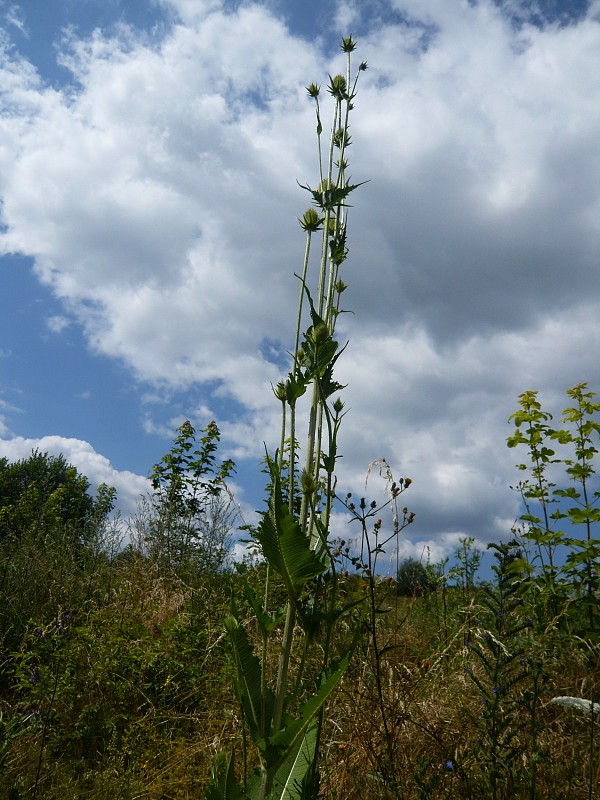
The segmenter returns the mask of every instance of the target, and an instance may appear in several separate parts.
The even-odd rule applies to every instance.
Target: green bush
[[[398,595],[403,596],[418,596],[424,594],[430,587],[430,577],[426,567],[418,559],[411,557],[407,557],[400,562],[397,572],[396,579],[396,590]]]

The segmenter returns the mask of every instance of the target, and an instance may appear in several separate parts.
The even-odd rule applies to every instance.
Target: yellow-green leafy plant
[[[536,391],[525,392],[519,396],[520,409],[510,417],[515,426],[515,433],[507,439],[509,447],[526,446],[530,463],[520,463],[517,468],[529,475],[516,486],[523,500],[524,512],[520,518],[522,524],[518,531],[525,545],[533,548],[529,564],[530,571],[538,570],[535,585],[539,593],[538,604],[546,602],[556,617],[565,620],[565,610],[569,607],[570,624],[575,623],[577,632],[596,635],[598,626],[598,565],[600,542],[597,531],[600,520],[600,497],[594,461],[600,445],[600,403],[594,401],[595,393],[587,390],[587,384],[581,382],[566,392],[572,404],[563,410],[560,428],[551,426],[552,414],[543,408]],[[556,484],[562,470],[566,479],[564,484]],[[584,613],[574,618],[573,612],[578,610]],[[577,535],[583,529],[584,535]]]

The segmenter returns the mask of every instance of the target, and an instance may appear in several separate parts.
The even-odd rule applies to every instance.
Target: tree
[[[106,562],[102,551],[107,518],[114,504],[115,489],[100,485],[96,498],[89,494],[90,482],[61,456],[51,456],[36,450],[27,458],[11,463],[5,458],[0,459],[0,694],[8,688],[13,680],[9,655],[20,648],[27,631],[33,623],[43,626],[65,613],[82,608],[98,585],[101,566]]]
[[[7,458],[0,459],[0,541],[9,539],[20,541],[26,533],[42,538],[55,531],[63,535],[68,531],[73,542],[78,545],[86,543],[97,526],[101,524],[112,509],[116,490],[105,485],[100,486],[97,498],[89,494],[90,482],[74,466],[70,465],[62,455],[54,456],[34,450],[29,458],[10,463]]]
[[[190,422],[186,421],[179,428],[171,450],[154,466],[151,478],[154,491],[143,524],[145,543],[151,554],[165,566],[177,569],[186,566],[214,571],[223,567],[229,551],[231,523],[234,516],[229,498],[224,493],[224,481],[236,469],[231,459],[217,463],[216,452],[220,438],[220,431],[214,421],[198,434]]]
[[[412,557],[407,557],[400,562],[397,573],[397,593],[402,596],[415,596],[429,587],[430,579],[428,575],[426,567],[418,560]]]

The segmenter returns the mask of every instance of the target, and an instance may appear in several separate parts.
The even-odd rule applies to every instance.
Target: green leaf
[[[559,497],[568,498],[578,500],[581,495],[574,487],[569,487],[566,489],[557,489],[553,490],[552,494]]]
[[[584,508],[578,508],[576,507],[568,509],[567,513],[570,520],[573,524],[583,524],[592,523],[600,521],[600,509],[587,506],[582,507]]]
[[[300,397],[306,392],[307,384],[300,374],[297,379],[297,377],[290,373],[285,384],[285,394],[287,403],[292,407]]]
[[[254,654],[245,629],[234,616],[229,616],[224,623],[232,641],[237,670],[237,677],[234,681],[237,698],[244,711],[249,730],[254,741],[261,739],[270,728],[274,702],[273,692],[266,686],[264,698],[262,692],[262,669],[259,659]]]
[[[342,187],[336,187],[331,185],[327,185],[314,190],[309,185],[305,186],[300,183],[301,188],[305,189],[311,193],[315,204],[324,210],[330,210],[335,211],[337,207],[346,206],[344,201],[351,192],[366,182],[365,181],[355,184],[348,184]]]
[[[271,568],[283,578],[289,597],[296,599],[307,582],[325,571],[323,563],[310,548],[309,540],[304,534],[296,518],[289,513],[287,505],[283,502],[279,469],[273,460],[268,457],[268,464],[271,475],[271,494],[268,511],[263,513],[260,523],[254,533],[254,537],[260,545],[264,556]]]
[[[234,752],[230,754],[220,753],[215,757],[212,768],[211,779],[205,794],[205,800],[244,800],[244,794],[242,788],[236,783],[234,772]]]
[[[267,638],[278,624],[285,618],[286,612],[282,611],[272,616],[264,611],[260,602],[251,586],[245,581],[243,585],[244,593],[249,604],[254,612],[264,637]]]
[[[277,772],[299,744],[312,721],[337,687],[348,665],[356,644],[356,638],[344,658],[338,662],[334,662],[329,669],[321,673],[319,688],[299,709],[298,716],[294,719],[286,717],[282,729],[262,742],[257,743],[269,771]]]
[[[274,780],[273,789],[269,796],[269,800],[311,800],[317,796],[318,784],[312,785],[311,779],[312,768],[314,761],[317,738],[318,727],[314,721],[309,726],[297,748],[291,752],[277,772]]]

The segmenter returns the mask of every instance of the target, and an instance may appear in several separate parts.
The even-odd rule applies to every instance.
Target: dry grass
[[[30,800],[40,753],[44,715],[48,713],[49,726],[36,800],[177,800],[201,798],[216,751],[235,749],[239,776],[243,759],[242,721],[231,688],[231,665],[221,623],[230,603],[228,592],[207,583],[191,590],[135,564],[114,585],[109,604],[90,615],[64,651],[65,671],[53,709],[42,701],[38,714],[12,743],[0,779],[0,796],[18,800]],[[465,671],[464,620],[456,602],[446,631],[441,630],[429,598],[406,600],[388,596],[382,603],[389,611],[378,618],[378,640],[383,652],[380,669],[383,704],[389,735],[385,733],[372,648],[363,643],[329,707],[322,745],[322,797],[331,800],[487,800],[491,795],[485,781],[485,749],[481,745],[481,699]],[[547,800],[590,800],[600,788],[600,732],[596,730],[592,748],[590,720],[547,702],[555,695],[597,696],[600,673],[594,647],[579,640],[549,637],[542,643],[545,670],[539,696],[537,798]],[[526,690],[520,688],[522,702],[517,717],[523,749],[514,778],[501,787],[500,800],[532,798],[527,778],[532,772]],[[105,737],[94,751],[86,752],[81,726],[92,705],[108,717],[98,721],[99,735]],[[70,658],[80,671],[67,671]],[[270,655],[275,670],[277,645]],[[248,747],[249,769],[254,754]]]

